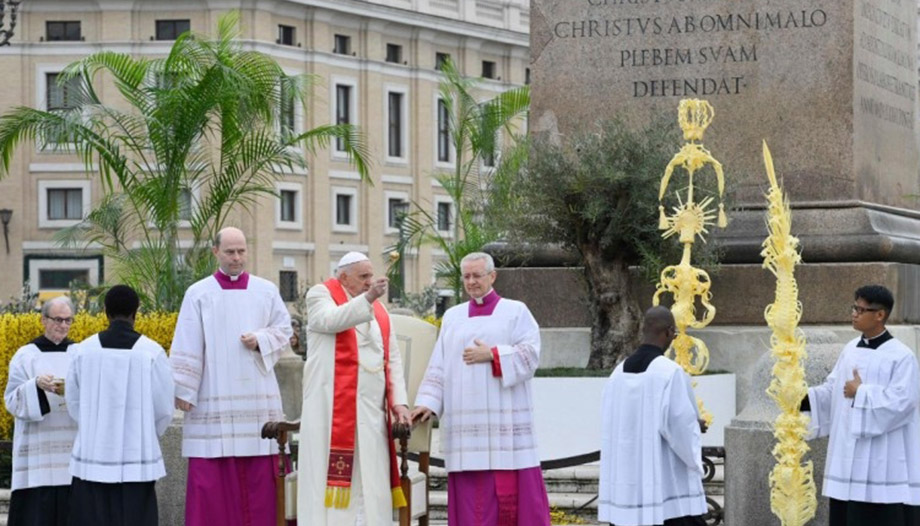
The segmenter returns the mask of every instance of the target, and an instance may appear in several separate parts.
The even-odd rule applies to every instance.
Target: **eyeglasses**
[[[48,319],[58,324],[72,324],[75,318],[71,317],[64,318],[60,317],[50,317],[46,316],[46,319]]]
[[[851,314],[861,315],[867,312],[874,312],[883,310],[879,308],[863,307],[858,305],[851,305]]]
[[[464,281],[475,280],[479,280],[484,278],[490,274],[492,273],[485,273],[481,274],[475,273],[470,273],[466,274],[462,274],[462,278]]]

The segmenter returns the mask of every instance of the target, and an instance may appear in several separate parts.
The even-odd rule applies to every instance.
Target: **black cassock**
[[[628,373],[641,373],[646,371],[653,360],[663,356],[664,350],[653,345],[643,344],[631,355],[625,360],[623,370]],[[700,516],[684,516],[665,520],[662,526],[706,526],[704,519]],[[652,526],[661,526],[659,525],[649,525]]]
[[[7,526],[65,526],[67,522],[71,486],[42,486],[38,487],[17,489],[11,495]],[[74,344],[72,340],[65,338],[61,343],[56,344],[43,335],[30,342],[44,352],[66,352],[68,346]],[[37,387],[42,415],[50,413],[50,406],[45,392]]]

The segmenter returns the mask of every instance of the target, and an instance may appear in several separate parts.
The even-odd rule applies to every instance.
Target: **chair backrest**
[[[438,335],[438,329],[433,325],[420,319],[411,316],[392,314],[390,319],[398,341],[403,365],[409,403],[412,408],[419,386],[422,381]],[[431,437],[431,420],[414,428],[408,444],[408,450],[414,452],[429,452]]]

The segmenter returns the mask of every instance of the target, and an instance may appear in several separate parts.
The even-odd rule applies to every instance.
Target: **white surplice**
[[[185,416],[181,451],[184,457],[211,458],[270,455],[277,453],[277,443],[261,438],[261,429],[265,422],[283,420],[282,402],[274,368],[292,333],[289,314],[276,286],[267,280],[249,274],[247,289],[224,289],[213,275],[192,285],[185,294],[178,318],[170,355],[176,386],[176,396],[194,406]],[[259,348],[255,351],[247,349],[240,340],[241,335],[250,331],[257,336]]]
[[[17,350],[9,364],[9,375],[4,397],[7,409],[15,418],[13,445],[13,470],[11,482],[11,490],[48,486],[70,485],[72,479],[69,470],[70,456],[77,430],[76,423],[67,412],[63,398],[53,393],[45,392],[48,401],[50,412],[42,416],[36,382],[38,376],[49,374],[61,379],[66,376],[70,361],[70,352],[42,352],[35,344],[28,344]]]
[[[518,301],[501,298],[490,315],[469,317],[469,301],[453,307],[444,314],[440,333],[415,401],[415,406],[425,406],[440,417],[441,445],[447,471],[504,470],[518,470],[538,466],[540,461],[534,431],[530,381],[539,365],[540,347],[539,327],[526,305]],[[501,365],[501,377],[493,376],[492,363],[465,364],[463,360],[464,349],[475,345],[475,338],[497,348]]]
[[[896,339],[890,339],[876,349],[857,347],[860,337],[847,344],[824,384],[810,388],[808,392],[812,436],[830,436],[822,494],[837,500],[873,503],[900,503],[920,506],[920,374],[917,358],[909,348]],[[854,378],[853,369],[858,370],[862,382],[854,399],[844,398],[844,383]]]
[[[390,526],[392,522],[392,498],[390,484],[390,466],[384,395],[385,381],[383,366],[383,338],[372,307],[363,294],[350,299],[347,303],[337,306],[326,286],[320,284],[312,287],[307,293],[308,351],[303,378],[303,403],[299,449],[298,476],[298,524],[312,526],[350,526],[356,523],[357,501],[363,502],[364,524],[371,526]],[[355,328],[358,351],[358,373],[355,452],[355,464],[352,475],[351,504],[345,509],[326,508],[324,503],[328,469],[335,374],[335,349],[336,333]],[[390,387],[393,405],[407,405],[407,397],[402,365],[395,332],[391,328],[389,345],[390,355]]]
[[[160,345],[142,335],[130,350],[103,348],[97,334],[71,347],[72,360],[65,384],[66,409],[78,424],[70,465],[71,474],[83,480],[105,483],[140,482],[154,481],[166,475],[158,437],[165,432],[171,422],[174,409],[174,386],[171,369],[165,352]]]
[[[701,434],[695,399],[689,376],[675,362],[663,357],[652,360],[644,373],[624,373],[622,363],[614,370],[604,389],[602,408],[601,465],[599,484],[598,517],[601,522],[611,522],[618,526],[661,525],[666,519],[706,514],[706,505],[702,482]]]

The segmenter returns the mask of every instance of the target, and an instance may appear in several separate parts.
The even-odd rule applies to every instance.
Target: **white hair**
[[[491,272],[495,270],[494,260],[493,260],[492,256],[487,253],[483,252],[472,252],[463,257],[460,263],[461,269],[465,264],[480,260],[485,260],[485,268],[486,272]]]
[[[41,312],[42,316],[49,317],[50,311],[54,305],[63,304],[67,306],[70,309],[71,315],[75,314],[74,306],[72,300],[67,296],[58,296],[48,300],[42,305]]]

